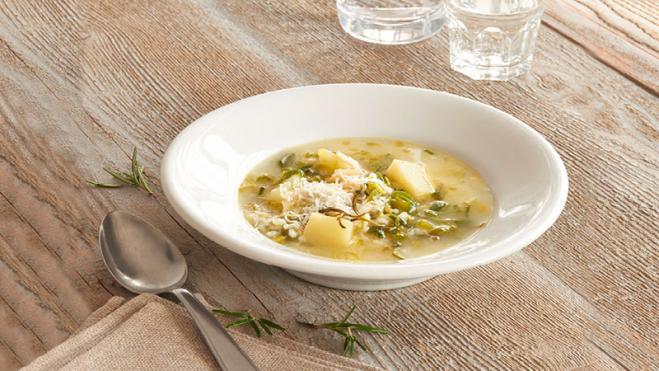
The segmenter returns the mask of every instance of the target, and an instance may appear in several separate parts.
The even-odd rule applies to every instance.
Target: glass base
[[[469,64],[464,60],[451,60],[451,68],[456,71],[461,73],[475,80],[489,80],[502,81],[509,80],[515,77],[526,74],[530,69],[532,62],[531,58],[529,60],[510,66],[482,66]]]
[[[431,14],[421,17],[374,17],[361,15],[349,9],[338,6],[337,9],[339,21],[345,32],[354,37],[360,40],[372,43],[391,45],[407,44],[423,40],[432,36],[441,30],[447,19],[445,9],[441,8]]]

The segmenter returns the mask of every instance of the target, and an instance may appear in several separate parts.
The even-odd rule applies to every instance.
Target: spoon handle
[[[222,370],[227,371],[233,371],[235,370],[244,371],[258,370],[257,368],[243,351],[239,347],[228,332],[224,329],[211,312],[207,309],[187,290],[183,288],[178,288],[171,291],[180,301],[188,311],[198,328],[202,334],[204,339],[217,361]]]

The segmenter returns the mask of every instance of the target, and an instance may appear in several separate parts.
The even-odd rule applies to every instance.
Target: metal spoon
[[[135,293],[150,293],[157,294],[169,292],[175,295],[183,304],[191,316],[221,368],[226,371],[241,370],[258,370],[255,366],[211,313],[187,290],[181,287],[187,278],[187,266],[183,256],[175,245],[158,229],[139,218],[124,212],[115,211],[106,215],[100,226],[99,239],[102,256],[106,266],[114,278],[127,289]]]

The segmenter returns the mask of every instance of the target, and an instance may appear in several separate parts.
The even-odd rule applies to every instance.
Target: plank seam
[[[622,368],[626,370],[630,370],[630,368],[624,364],[619,360],[615,357],[610,354],[606,350],[590,339],[589,340],[589,341],[592,345],[609,358],[609,359]]]
[[[588,53],[592,57],[606,66],[613,71],[627,79],[642,89],[656,97],[659,97],[659,91],[657,91],[650,86],[646,85],[643,81],[630,74],[617,69],[612,63],[596,54],[582,42],[570,36],[545,19],[543,19],[542,23],[552,30],[560,35],[570,42],[576,45]],[[560,21],[554,18],[558,24]]]
[[[44,342],[37,334],[31,326],[24,322],[22,316],[20,316],[7,300],[2,296],[0,296],[0,300],[5,303],[15,316],[20,324],[26,329],[31,332],[34,336],[43,346],[46,350],[52,348],[48,346],[44,343]]]
[[[4,345],[5,348],[8,349],[11,354],[18,363],[22,365],[26,365],[25,364],[13,348],[1,337],[0,338],[0,344]]]

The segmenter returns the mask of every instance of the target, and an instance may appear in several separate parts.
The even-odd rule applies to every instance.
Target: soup
[[[477,172],[466,163],[440,150],[398,140],[366,138],[324,140],[291,148],[259,164],[247,175],[240,188],[240,203],[246,218],[257,230],[274,241],[304,252],[328,258],[359,261],[388,261],[413,258],[428,255],[449,247],[474,234],[490,220],[493,206],[493,196],[488,186]]]

